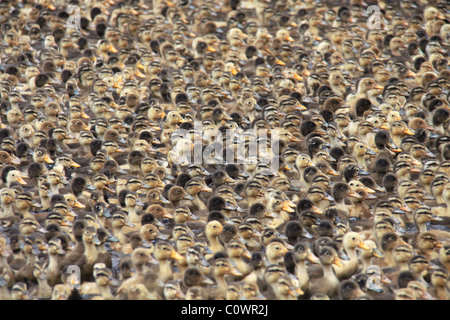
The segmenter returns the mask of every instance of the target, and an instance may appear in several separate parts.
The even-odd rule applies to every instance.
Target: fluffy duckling
[[[311,278],[308,284],[308,292],[310,296],[320,293],[326,294],[330,298],[331,298],[338,293],[338,289],[340,285],[340,282],[336,275],[332,266],[334,263],[338,266],[342,265],[335,249],[328,246],[324,246],[319,253],[319,257],[323,272],[323,276],[319,278]]]

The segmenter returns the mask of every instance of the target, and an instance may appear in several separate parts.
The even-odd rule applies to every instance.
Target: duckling
[[[189,180],[184,187],[186,191],[193,199],[190,206],[195,211],[202,211],[207,209],[207,208],[204,202],[200,199],[199,194],[202,192],[212,192],[212,189],[205,184],[201,179],[194,179],[196,178]]]
[[[12,219],[16,217],[16,215],[13,207],[16,195],[13,189],[5,188],[3,188],[0,192],[0,202],[2,205],[2,209],[1,218],[4,219]]]
[[[266,256],[270,264],[282,264],[284,255],[288,252],[288,250],[285,245],[284,242],[279,239],[274,238],[276,239],[269,240],[271,241],[266,245]]]
[[[310,296],[320,293],[326,294],[330,298],[337,294],[340,283],[336,275],[332,266],[334,264],[338,266],[342,265],[335,249],[328,246],[324,246],[319,253],[319,257],[323,272],[323,276],[319,278],[310,278],[307,291]]]
[[[423,233],[420,233],[417,238],[417,245],[419,253],[424,256],[430,260],[433,260],[438,258],[439,256],[438,252],[439,250],[442,246],[442,244],[437,237],[437,236],[431,233],[427,232]]]
[[[215,259],[212,267],[212,271],[217,287],[215,291],[210,293],[216,299],[225,298],[228,286],[228,284],[225,275],[238,276],[242,275],[233,266],[229,260],[225,258],[218,258]]]
[[[165,241],[158,241],[154,247],[153,254],[154,258],[158,261],[159,265],[158,277],[161,281],[165,283],[168,281],[173,279],[173,273],[172,269],[170,265],[170,258],[178,260],[184,259],[179,253],[175,251],[171,244]]]
[[[45,241],[43,241],[37,237],[31,235],[27,235],[24,239],[25,246],[23,250],[26,256],[26,262],[20,269],[15,272],[15,281],[18,282],[23,281],[27,281],[31,283],[36,283],[35,278],[33,274],[35,264],[38,260],[38,256],[43,248],[44,250]]]
[[[343,262],[344,267],[340,268],[335,267],[335,272],[339,279],[348,279],[359,270],[359,258],[356,251],[356,248],[360,248],[364,250],[368,250],[369,248],[364,242],[360,234],[353,232],[349,232],[344,235],[342,240],[342,244],[343,248],[349,259]]]
[[[343,182],[337,182],[333,187],[332,193],[332,197],[334,198],[335,205],[337,210],[338,210],[340,215],[348,216],[350,212],[349,209],[345,203],[345,199],[348,197],[352,197],[358,199],[362,198],[361,197],[361,196],[352,190],[350,186],[347,183]]]
[[[230,261],[234,264],[236,268],[241,274],[238,279],[244,278],[251,273],[251,269],[247,262],[251,257],[250,253],[242,242],[238,240],[230,240],[226,245],[226,251],[229,257]]]
[[[135,284],[140,284],[144,283],[146,273],[147,269],[146,264],[152,260],[151,254],[148,251],[148,249],[142,248],[136,248],[133,252],[131,257],[133,266],[136,272],[129,278],[123,281],[117,290],[117,294],[116,297],[128,297],[128,291],[131,286]]]
[[[176,208],[181,205],[183,200],[193,200],[194,198],[187,193],[185,189],[179,186],[174,186],[169,190],[168,195],[168,199],[172,204],[173,208]]]
[[[314,255],[312,253],[309,245],[304,242],[300,242],[295,245],[293,250],[287,252],[284,256],[284,263],[286,267],[287,271],[296,276],[299,282],[298,286],[304,293],[307,290],[310,278],[307,269],[307,262],[317,264],[319,263],[319,259]]]
[[[212,220],[207,223],[205,227],[205,233],[208,243],[208,248],[214,253],[225,250],[224,245],[219,242],[219,237],[223,229],[223,227],[221,223],[215,220]]]
[[[111,226],[114,237],[118,239],[121,246],[124,246],[128,241],[127,237],[126,236],[123,231],[124,226],[134,227],[134,224],[131,223],[127,216],[125,212],[117,212],[112,215],[111,220]],[[119,246],[114,246],[117,250],[119,249]]]

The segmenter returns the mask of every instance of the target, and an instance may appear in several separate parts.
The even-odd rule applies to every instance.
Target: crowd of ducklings
[[[132,0],[84,1],[15,0],[0,2],[0,62],[0,170],[0,299],[29,300],[101,299],[106,300],[448,300],[450,296],[450,188],[449,71],[448,62],[450,27],[447,1],[406,0],[402,1],[227,0],[220,3],[208,0]],[[196,150],[208,155],[214,162],[192,161],[187,155]],[[249,156],[251,148],[263,146]]]

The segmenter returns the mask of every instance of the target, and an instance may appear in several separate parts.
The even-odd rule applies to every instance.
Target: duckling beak
[[[368,187],[364,187],[364,191],[365,191],[370,194],[376,193],[374,192],[376,191]]]
[[[410,135],[414,135],[414,133],[410,130],[412,129],[406,128],[402,131],[403,134]]]
[[[275,64],[279,64],[283,66],[285,65],[285,63],[279,59],[278,58],[275,60]]]
[[[61,222],[61,226],[66,226],[68,227],[73,226],[71,225],[73,224],[68,221],[65,220]]]
[[[327,193],[325,193],[324,198],[326,200],[330,201],[334,201],[334,198],[330,195]]]
[[[106,239],[107,242],[119,242],[119,239],[118,239],[111,234],[109,232],[108,235]]]
[[[145,68],[144,66],[141,62],[137,62],[136,65],[136,67],[142,70],[146,69]]]
[[[235,268],[234,268],[232,269],[231,269],[229,274],[235,276],[240,276],[243,274]]]
[[[291,213],[295,212],[295,209],[294,209],[290,206],[288,202],[285,202],[282,208],[282,210],[287,212]]]
[[[389,150],[390,150],[395,153],[399,153],[403,151],[395,146],[388,146]]]
[[[173,250],[170,255],[170,258],[172,258],[176,260],[180,260],[184,259],[182,255],[181,255],[177,252],[174,250]]]
[[[134,227],[135,226],[131,221],[127,219],[125,225],[129,227]]]
[[[327,171],[327,174],[335,176],[338,176],[339,174],[337,171],[331,168]]]
[[[168,212],[169,211],[164,210],[163,213],[163,218],[172,219],[173,219],[173,215]]]
[[[312,209],[312,211],[318,214],[323,214],[323,210],[318,207],[313,205],[311,209]]]
[[[333,264],[339,267],[344,267],[344,264],[343,264],[341,259],[337,257],[333,260],[332,264]]]
[[[15,155],[11,155],[11,158],[9,162],[11,164],[20,164],[21,162],[21,160],[17,157]]]
[[[233,74],[231,75],[236,75],[238,72],[239,71],[235,68],[233,68],[229,71]]]
[[[371,248],[363,241],[362,241],[358,244],[357,248],[358,247],[365,250],[369,250]]]
[[[373,256],[379,258],[384,258],[384,254],[380,251],[377,249],[373,249],[372,252]]]
[[[138,70],[136,70],[135,75],[140,78],[144,78],[147,76]]]
[[[319,264],[320,262],[319,258],[318,258],[311,252],[309,252],[307,256],[307,260],[310,262],[315,264]]]
[[[359,175],[361,175],[365,176],[370,175],[370,173],[366,171],[361,169],[359,173]]]
[[[299,81],[303,81],[303,78],[299,75],[296,73],[295,72],[293,76],[295,80]]]
[[[51,164],[55,162],[47,155],[44,156],[44,161],[47,163]]]
[[[96,235],[95,237],[94,235],[93,242],[95,245],[100,245],[101,243],[101,242]]]
[[[363,198],[360,196],[362,195],[360,195],[357,193],[353,191],[351,191],[348,196],[353,197],[359,199]]]
[[[165,198],[161,196],[160,199],[160,200],[163,204],[167,204],[171,202],[169,201]]]
[[[76,200],[74,204],[74,208],[78,208],[81,209],[86,208],[86,206],[80,202]]]
[[[375,85],[374,88],[375,89],[383,90],[384,88],[384,87],[379,85]]]
[[[27,184],[25,180],[21,177],[20,176],[17,180],[17,182],[18,182],[23,185],[26,185]]]
[[[421,170],[415,167],[412,167],[410,170],[411,173],[420,173],[421,171]]]
[[[104,189],[112,193],[115,193],[115,190],[112,189],[107,186],[105,186]]]
[[[213,191],[212,188],[205,186],[204,185],[201,189],[201,191],[206,192],[212,192]]]
[[[230,177],[227,177],[225,180],[225,182],[229,183],[233,183],[236,181]]]
[[[185,195],[183,198],[187,200],[194,200],[194,197],[190,196],[192,195],[186,194]]]
[[[41,226],[35,231],[42,233],[48,233],[48,231],[46,229]]]
[[[284,40],[290,42],[294,42],[294,40],[291,36],[287,35]]]
[[[433,215],[431,219],[431,221],[443,221],[443,218],[435,215]]]
[[[406,77],[413,78],[417,75],[416,74],[410,70],[407,74]]]
[[[70,167],[80,168],[81,166],[77,163],[75,161],[71,160],[70,165]]]
[[[74,211],[70,210],[69,211],[67,215],[67,216],[72,217],[77,217],[77,215]]]
[[[119,51],[112,45],[111,44],[108,48],[109,51],[113,53],[117,53]]]

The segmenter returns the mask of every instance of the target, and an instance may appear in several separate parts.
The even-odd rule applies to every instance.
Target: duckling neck
[[[0,287],[0,299],[3,300],[11,300],[11,298],[9,290],[6,285]]]
[[[295,273],[299,281],[299,287],[304,291],[305,291],[308,285],[310,279],[308,274],[306,264],[304,260],[297,262],[296,266],[295,267]]]
[[[59,273],[59,258],[57,254],[49,254],[49,263],[47,269],[48,274],[52,274]]]
[[[243,261],[240,257],[235,257],[230,259],[236,266],[237,269],[244,275],[246,275],[250,273],[250,269],[248,264]]]
[[[399,261],[401,262],[396,262],[397,268],[400,271],[409,271],[409,266],[407,262]]]
[[[115,237],[119,240],[120,244],[126,244],[127,242],[126,236],[124,235],[122,231],[122,227],[117,227],[113,228],[113,233]]]
[[[42,207],[43,212],[44,211],[50,208],[51,207],[50,202],[50,197],[46,196],[42,197],[41,195],[40,199],[41,201],[40,203]]]
[[[425,223],[417,223],[417,228],[418,226],[419,233],[426,233],[428,231],[427,228],[427,224]]]
[[[439,300],[448,300],[450,295],[449,294],[446,289],[445,286],[435,286],[435,296],[438,297]]]
[[[222,244],[220,243],[218,239],[218,235],[216,236],[211,235],[207,235],[207,238],[210,246],[209,246],[212,251],[215,252],[222,250],[223,248]]]
[[[26,219],[35,219],[34,214],[33,216],[33,212],[32,214],[29,209],[25,209],[23,210],[19,210],[19,215]]]
[[[90,263],[94,263],[96,260],[98,256],[98,252],[96,247],[95,244],[91,243],[87,243],[89,244],[85,244],[85,257],[87,258],[87,262]]]
[[[130,221],[134,224],[138,224],[141,223],[141,219],[137,212],[136,207],[128,207],[127,209],[128,213],[128,217]]]
[[[395,262],[394,260],[392,251],[388,250],[383,252],[384,256],[383,263],[385,266],[391,267],[395,266]]]
[[[350,260],[353,261],[355,260],[358,261],[358,257],[356,253],[355,248],[346,248],[346,250],[345,251]]]
[[[205,210],[207,208],[204,202],[199,198],[198,194],[194,194],[196,195],[192,195],[194,199],[193,198],[192,202],[198,209],[199,210]]]
[[[169,260],[165,259],[163,260],[159,260],[159,279],[164,282],[165,282],[171,279],[173,275],[173,272],[171,268]]]
[[[217,284],[218,291],[220,294],[221,295],[225,296],[227,289],[228,286],[224,276],[222,275],[216,275],[215,278],[215,280]]]
[[[58,194],[60,193],[59,189],[61,188],[61,184],[59,183],[57,184],[51,184],[51,193],[54,194]]]
[[[373,265],[372,262],[372,257],[370,256],[371,257],[366,257],[362,258],[362,268],[361,273],[362,273],[366,272],[369,266]]]
[[[333,265],[325,265],[327,266],[323,266],[323,278],[327,280],[330,283],[335,283],[339,284],[340,283],[332,266]]]
[[[101,286],[97,285],[98,288],[101,296],[106,300],[114,300],[114,297],[112,293],[111,294],[111,289],[109,285]]]
[[[50,297],[52,293],[52,289],[48,282],[47,278],[43,279],[39,278],[38,280],[37,278],[38,284],[38,290],[37,297],[40,298],[48,298]]]
[[[1,214],[0,218],[13,218],[15,215],[13,209],[13,205],[12,203],[3,206],[3,212]]]

